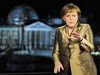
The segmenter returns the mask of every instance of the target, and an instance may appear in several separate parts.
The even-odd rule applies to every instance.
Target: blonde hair
[[[69,10],[71,10],[75,9],[78,15],[78,18],[82,17],[81,16],[81,11],[79,7],[72,3],[69,3],[64,6],[63,7],[61,10],[60,14],[62,18],[67,12],[68,14]]]

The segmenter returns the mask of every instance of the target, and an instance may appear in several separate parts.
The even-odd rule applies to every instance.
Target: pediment
[[[48,30],[48,31],[53,29],[53,28],[46,24],[40,21],[38,21],[36,22],[31,24],[27,26],[25,26],[25,30]]]

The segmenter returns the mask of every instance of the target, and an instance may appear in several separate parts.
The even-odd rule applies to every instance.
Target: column
[[[45,31],[45,47],[47,50],[48,44],[48,37],[49,39],[48,35],[48,31]]]
[[[25,31],[25,49],[28,50],[28,31]]]
[[[36,31],[34,31],[34,47],[35,49],[37,44],[36,37],[37,39],[36,35]]]
[[[40,48],[42,48],[43,42],[43,37],[44,39],[43,35],[43,31],[40,31]]]
[[[32,50],[32,31],[29,31],[29,50]]]

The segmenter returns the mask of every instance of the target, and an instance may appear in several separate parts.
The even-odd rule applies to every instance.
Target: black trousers
[[[68,68],[68,75],[73,75],[71,74],[71,69],[69,65],[69,68]],[[69,64],[70,65],[70,64]]]

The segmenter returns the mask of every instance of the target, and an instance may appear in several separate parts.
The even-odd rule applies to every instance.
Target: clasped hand
[[[67,37],[72,40],[77,41],[81,40],[82,38],[78,33],[74,32],[73,31],[70,37]]]

